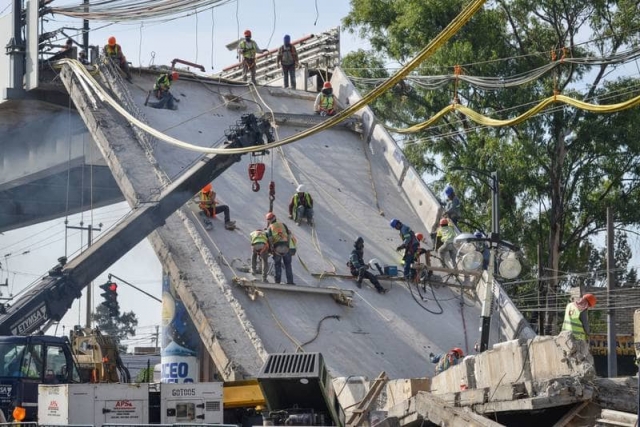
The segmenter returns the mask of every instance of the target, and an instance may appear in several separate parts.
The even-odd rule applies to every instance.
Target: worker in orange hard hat
[[[199,193],[199,200],[200,198],[199,206],[205,216],[204,223],[207,230],[214,228],[209,218],[215,218],[218,213],[222,212],[224,215],[225,229],[231,230],[235,230],[235,221],[230,221],[230,211],[228,206],[223,204],[218,204],[216,197],[216,192],[214,191],[211,183],[208,183]]]
[[[431,362],[436,364],[435,370],[436,374],[438,374],[446,370],[450,367],[456,365],[462,361],[464,357],[464,353],[463,350],[457,347],[455,347],[445,354],[435,355],[432,353],[429,354]]]
[[[150,103],[148,105],[153,108],[163,109],[164,108],[172,110],[177,110],[177,107],[174,102],[179,102],[179,99],[174,97],[170,90],[172,82],[177,81],[179,77],[178,72],[173,71],[162,74],[158,77],[153,88],[153,92],[158,102]]]
[[[594,307],[597,303],[597,299],[592,293],[587,293],[576,301],[569,302],[566,307],[562,331],[570,331],[576,339],[582,340],[586,340],[590,332],[588,327],[587,316],[587,310]]]
[[[314,103],[314,113],[324,116],[333,116],[335,113],[335,100],[333,94],[332,84],[328,81],[323,84],[322,91],[318,94]]]
[[[242,73],[243,81],[246,81],[248,70],[251,74],[251,80],[255,86],[256,83],[256,56],[258,52],[263,53],[269,52],[267,49],[260,49],[257,44],[252,38],[252,34],[250,30],[244,30],[244,38],[238,45],[238,58],[242,61],[243,71]]]
[[[113,36],[109,37],[107,45],[104,46],[103,50],[105,57],[110,59],[116,61],[121,69],[125,72],[126,78],[131,83],[131,75],[126,57],[124,55],[121,46],[116,42],[116,38]]]

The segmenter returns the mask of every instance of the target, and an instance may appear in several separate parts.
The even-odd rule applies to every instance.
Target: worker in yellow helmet
[[[575,338],[581,340],[586,340],[590,332],[588,327],[587,316],[587,310],[594,307],[597,303],[597,299],[592,293],[587,293],[576,301],[569,302],[566,307],[562,331],[568,331],[572,332]]]
[[[116,62],[123,71],[125,72],[126,78],[131,83],[131,75],[126,57],[123,54],[121,46],[116,42],[116,38],[112,35],[108,40],[108,44],[103,47],[104,56]]]

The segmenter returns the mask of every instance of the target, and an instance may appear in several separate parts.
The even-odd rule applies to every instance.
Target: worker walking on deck
[[[180,101],[174,97],[170,90],[172,82],[177,81],[179,77],[178,73],[174,71],[162,74],[158,77],[153,88],[153,93],[158,102],[149,103],[149,107],[160,109],[166,108],[172,110],[177,110],[177,106],[173,103]]]
[[[318,94],[314,103],[314,113],[323,116],[333,116],[335,113],[335,100],[333,94],[332,84],[328,81],[324,83],[322,91]]]
[[[289,79],[291,82],[291,88],[295,90],[296,88],[296,69],[299,65],[297,52],[295,46],[291,45],[290,35],[284,35],[284,44],[279,48],[277,56],[277,66],[281,66],[283,72],[284,84],[284,88],[289,88]]]
[[[275,270],[275,283],[280,285],[282,272],[282,263],[284,263],[286,279],[286,284],[294,285],[293,278],[292,266],[291,241],[293,237],[288,228],[284,223],[278,221],[274,213],[269,212],[266,214],[267,226],[266,233],[273,257]]]
[[[313,200],[310,194],[305,191],[305,186],[301,183],[297,188],[295,193],[292,198],[289,205],[289,218],[294,220],[299,225],[301,224],[302,220],[306,218],[308,225],[313,226]]]
[[[251,76],[251,80],[254,85],[256,85],[256,56],[258,52],[263,53],[269,52],[267,49],[260,49],[255,41],[251,39],[252,35],[251,30],[244,30],[244,40],[240,41],[238,48],[238,52],[239,58],[241,58],[243,70],[242,75],[243,81],[247,81],[247,72],[250,72]]]
[[[592,293],[587,293],[579,299],[577,301],[569,302],[566,307],[562,331],[570,331],[577,340],[587,340],[590,333],[588,325],[588,319],[587,312],[589,308],[593,308],[597,304],[597,299]]]
[[[399,251],[405,250],[402,258],[404,265],[404,279],[408,281],[412,279],[411,267],[415,259],[415,255],[419,247],[419,243],[414,233],[409,226],[405,225],[399,220],[394,218],[390,222],[390,226],[400,232],[400,236],[402,240],[402,244],[395,249]]]
[[[449,259],[450,263],[450,268],[456,269],[456,249],[454,245],[454,239],[456,235],[456,230],[447,218],[442,218],[439,223],[440,225],[436,233],[437,244],[438,248],[438,254],[444,267],[448,267],[447,259]]]
[[[251,270],[252,274],[257,274],[261,273],[263,282],[268,282],[267,277],[269,268],[268,263],[268,259],[270,251],[269,240],[265,230],[256,230],[250,233],[251,246],[252,246]],[[257,268],[257,260],[259,257],[261,261],[261,267],[259,271]]]
[[[354,244],[354,248],[351,253],[347,264],[350,269],[351,274],[356,277],[358,289],[362,287],[362,281],[367,278],[374,286],[379,293],[384,294],[387,290],[382,287],[376,276],[367,270],[371,267],[364,263],[363,253],[364,249],[364,241],[362,237],[358,237]]]
[[[223,204],[218,204],[216,197],[216,193],[213,189],[211,183],[209,183],[199,192],[200,200],[199,206],[206,216],[204,222],[207,229],[212,229],[212,224],[209,218],[215,218],[217,214],[222,212],[224,215],[225,228],[229,230],[235,230],[235,221],[231,221],[230,216],[230,210],[228,206]]]
[[[104,56],[116,62],[119,67],[125,72],[126,78],[131,83],[131,75],[126,57],[123,54],[121,46],[116,42],[116,38],[112,35],[108,40],[108,44],[103,47]]]
[[[456,347],[451,349],[450,351],[445,354],[435,355],[432,353],[429,354],[431,362],[436,364],[435,371],[436,375],[446,370],[450,367],[458,364],[462,361],[464,357],[464,353],[461,349]]]
[[[460,200],[451,186],[447,186],[444,191],[447,199],[445,206],[445,210],[443,216],[451,220],[456,227],[461,216],[461,212],[462,206]]]

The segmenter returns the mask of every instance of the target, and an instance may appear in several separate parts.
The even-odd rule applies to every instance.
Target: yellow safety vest
[[[255,58],[257,49],[257,44],[252,40],[248,42],[246,40],[242,40],[239,44],[239,48],[244,58],[251,59]]]
[[[119,45],[117,44],[113,46],[107,44],[104,48],[104,53],[105,51],[106,56],[113,57],[119,57]]]
[[[571,331],[576,339],[586,340],[586,333],[580,317],[581,312],[573,301],[566,306],[564,321],[562,329],[564,331]]]
[[[211,209],[215,212],[215,205],[216,207],[215,198],[215,192],[206,192],[206,193],[201,191],[200,194],[200,203],[199,205],[201,209],[206,210]],[[214,214],[215,217],[215,213]]]
[[[287,243],[288,245],[289,240],[289,236],[285,227],[283,223],[276,221],[269,225],[268,229],[270,237],[270,244],[274,247],[280,243]]]
[[[334,99],[333,95],[329,95],[329,96],[326,95],[321,93],[320,102],[320,108],[323,110],[329,111],[329,110],[333,109],[334,103]]]
[[[301,193],[296,193],[293,197],[293,208],[296,209],[300,204],[300,199],[299,194]],[[305,206],[307,207],[311,207],[311,202],[309,193],[304,192]]]
[[[268,243],[268,239],[265,232],[260,230],[257,230],[250,233],[251,243],[252,245],[260,243]]]

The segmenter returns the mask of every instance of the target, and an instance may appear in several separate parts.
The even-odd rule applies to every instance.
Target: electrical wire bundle
[[[51,8],[51,13],[88,20],[119,22],[128,21],[159,20],[170,16],[174,18],[187,15],[210,8],[221,6],[233,0],[100,0],[85,4],[81,4],[73,6],[57,7]]]

